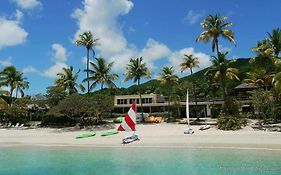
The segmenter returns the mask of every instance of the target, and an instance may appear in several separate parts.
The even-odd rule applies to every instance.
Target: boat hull
[[[126,137],[121,141],[123,142],[121,143],[126,144],[139,140],[139,139],[138,135],[134,134],[133,135]]]

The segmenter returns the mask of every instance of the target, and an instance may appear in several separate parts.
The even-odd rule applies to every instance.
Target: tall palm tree
[[[118,75],[116,74],[111,74],[110,72],[114,63],[115,62],[111,62],[107,65],[102,57],[96,59],[97,63],[97,64],[90,62],[90,64],[93,69],[85,70],[87,72],[91,75],[90,77],[83,80],[83,82],[87,81],[88,82],[93,81],[93,82],[90,87],[90,91],[94,88],[95,88],[97,84],[101,84],[101,89],[105,88],[104,87],[104,85],[106,85],[110,88],[116,88],[116,86],[114,83],[114,81],[118,79]]]
[[[92,34],[89,30],[88,32],[84,32],[83,34],[79,35],[79,39],[77,40],[76,40],[75,44],[78,46],[84,46],[87,50],[87,65],[86,70],[89,70],[89,62],[90,58],[89,57],[91,51],[94,59],[95,57],[95,52],[93,48],[93,47],[97,45],[97,43],[98,39],[94,39]],[[87,82],[87,92],[89,95],[90,91],[90,84],[91,83]],[[87,77],[85,78],[89,78],[89,72],[86,73]]]
[[[213,53],[216,49],[217,53],[217,57],[219,54],[219,42],[218,38],[221,36],[226,39],[235,44],[234,36],[234,32],[231,30],[227,29],[227,28],[232,26],[232,23],[225,21],[229,18],[227,17],[221,17],[220,14],[215,14],[214,16],[212,15],[208,15],[201,24],[201,27],[206,31],[204,31],[197,37],[196,42],[198,42],[202,40],[206,43],[210,40],[212,40],[212,49]]]
[[[83,85],[76,82],[78,78],[78,76],[80,72],[80,70],[78,70],[74,75],[73,72],[73,66],[68,67],[70,68],[63,68],[63,73],[59,73],[57,74],[58,78],[56,79],[55,83],[57,87],[62,87],[66,90],[67,90],[69,95],[73,94],[78,92],[77,88],[80,88],[80,90],[84,91],[85,89]]]
[[[178,83],[179,79],[179,78],[175,73],[175,71],[173,67],[168,67],[166,66],[162,68],[162,70],[159,75],[159,78],[158,78],[161,82],[163,84],[168,86],[168,107],[169,121],[171,117],[170,109],[171,93],[171,91],[173,87],[173,85],[176,85]]]
[[[194,57],[191,53],[190,55],[184,54],[183,61],[180,65],[181,71],[182,72],[187,69],[190,69],[191,75],[193,74],[193,68],[195,67],[199,67],[199,59],[198,57]]]
[[[194,57],[191,53],[190,55],[184,54],[183,61],[180,65],[181,71],[182,72],[187,69],[190,69],[191,75],[193,74],[193,68],[195,67],[199,67],[199,59],[198,57]],[[199,118],[197,114],[197,96],[195,90],[194,84],[194,80],[192,80],[192,90],[194,93],[195,100],[196,106],[195,115],[198,120],[199,120]]]
[[[19,76],[19,78],[16,83],[16,98],[18,97],[18,93],[22,94],[21,95],[22,98],[24,95],[24,90],[29,88],[29,82],[25,80],[27,79],[24,77],[22,77],[22,73],[20,73]]]
[[[150,78],[151,77],[151,73],[145,63],[142,62],[142,57],[139,58],[133,59],[130,59],[130,63],[128,64],[127,64],[126,68],[125,77],[124,81],[128,81],[128,80],[132,79],[135,84],[137,82],[138,87],[140,87],[140,81],[142,77],[146,78]],[[141,111],[143,120],[144,120],[143,115],[143,111],[142,98],[140,88],[139,90],[139,94],[141,107]]]
[[[227,89],[226,88],[226,81],[227,79],[234,80],[234,79],[239,80],[238,75],[239,72],[238,69],[229,67],[231,66],[229,65],[237,60],[227,60],[226,58],[226,54],[227,56],[228,52],[222,53],[224,52],[219,52],[219,57],[211,56],[212,60],[211,60],[213,64],[205,74],[206,75],[211,74],[214,80],[219,80],[221,88],[223,95],[224,100],[226,100]]]
[[[273,30],[272,31],[271,35],[270,33],[268,33],[270,42],[271,42],[273,50],[274,50],[274,54],[277,58],[278,56],[281,51],[281,30],[278,28]]]
[[[24,80],[27,79],[23,77],[23,73],[20,72],[16,70],[17,69],[13,66],[7,66],[9,67],[5,67],[3,71],[0,74],[0,86],[7,86],[10,88],[9,95],[9,105],[13,104],[12,103],[12,97],[13,91],[17,88],[21,88],[21,90],[28,88],[28,82]]]

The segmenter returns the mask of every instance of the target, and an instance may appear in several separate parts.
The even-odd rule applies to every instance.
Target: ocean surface
[[[131,148],[125,146],[120,148],[70,148],[66,147],[60,148],[34,147],[4,148],[0,148],[0,175],[281,175],[281,151],[259,150],[220,149],[204,149],[182,148]]]

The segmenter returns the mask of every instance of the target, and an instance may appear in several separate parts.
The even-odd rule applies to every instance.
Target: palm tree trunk
[[[144,122],[143,108],[142,100],[142,96],[140,90],[140,80],[139,78],[137,82],[138,84],[139,94],[141,107],[141,111],[142,121]]]
[[[217,38],[215,42],[216,44],[217,56],[218,58],[219,56],[219,51],[218,42]]]
[[[87,70],[88,70],[89,70],[89,49],[87,49]],[[90,92],[90,85],[88,80],[87,82],[87,86],[88,90],[87,88],[87,94],[91,93]],[[87,75],[87,80],[89,77],[89,72],[88,71],[86,73]]]
[[[10,91],[10,96],[9,105],[10,107],[12,103],[12,99],[13,89],[11,86]]]
[[[197,96],[194,84],[194,79],[192,79],[192,88],[194,93],[195,103],[195,116],[197,119],[195,120],[199,121],[200,120],[198,116],[198,110],[197,112],[198,108]],[[193,72],[192,68],[190,68],[191,74],[192,77]]]
[[[16,89],[16,100],[18,96],[18,86]]]
[[[171,94],[170,96],[171,92],[170,94],[171,88],[169,85],[168,96],[168,121],[172,120],[171,119],[170,105],[170,98]]]

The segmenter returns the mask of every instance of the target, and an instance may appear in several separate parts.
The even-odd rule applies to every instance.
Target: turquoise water
[[[0,175],[281,175],[281,151],[249,150],[215,149],[202,149],[180,148],[176,149],[164,148],[130,148],[126,147],[116,148],[50,148],[40,147],[32,148],[25,147],[23,148],[0,148]]]

